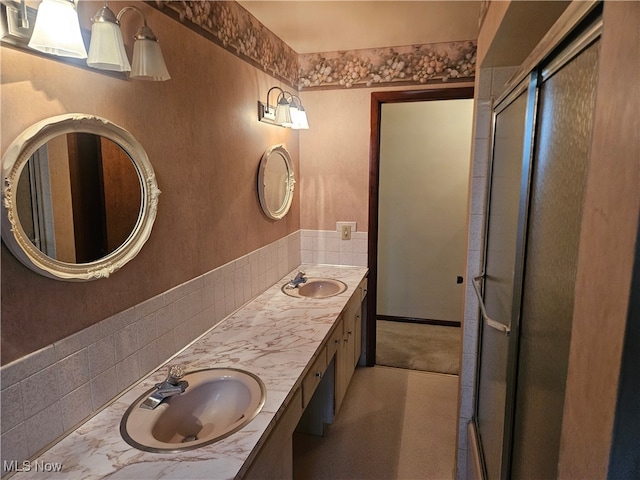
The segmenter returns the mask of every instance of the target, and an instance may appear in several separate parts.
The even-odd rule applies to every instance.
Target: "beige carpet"
[[[459,371],[461,340],[461,327],[455,327],[377,320],[376,363],[382,365],[417,370],[457,375]]]
[[[360,367],[355,372],[341,409],[333,424],[328,427],[324,438],[296,433],[294,437],[294,478],[301,480],[443,480],[452,479],[455,459],[456,419],[458,378],[454,376],[377,366],[372,368]]]

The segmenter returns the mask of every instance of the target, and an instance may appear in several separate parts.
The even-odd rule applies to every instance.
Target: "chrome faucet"
[[[165,381],[162,382],[155,385],[156,389],[139,407],[154,410],[164,399],[174,395],[183,393],[188,386],[188,382],[181,380],[185,373],[184,367],[179,365],[174,365],[169,368],[168,376]]]
[[[295,278],[293,279],[287,284],[287,288],[291,289],[296,288],[301,284],[306,282],[307,280],[308,279],[304,276],[306,275],[304,271],[298,271],[298,272]]]

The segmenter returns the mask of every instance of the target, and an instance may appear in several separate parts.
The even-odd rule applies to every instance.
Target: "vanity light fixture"
[[[33,49],[49,54],[60,56],[83,59],[87,57],[86,49],[83,41],[75,4],[73,0],[43,0],[38,7],[34,28],[28,46]]]
[[[290,105],[286,98],[283,91],[278,97],[277,105],[275,111],[274,116],[274,120],[276,124],[289,128],[293,125],[293,121],[291,115],[291,110]],[[268,109],[268,102],[267,107]]]
[[[268,90],[266,103],[258,102],[258,119],[262,122],[287,128],[298,129],[308,129],[309,126],[305,110],[299,97],[278,87],[273,87]],[[275,108],[269,104],[269,96],[274,89],[279,91]]]
[[[123,72],[130,72],[129,78],[157,81],[164,81],[171,78],[166,67],[157,38],[147,24],[146,18],[139,8],[131,6],[124,7],[117,16],[109,9],[106,0],[103,6],[92,19],[92,36],[87,64],[93,68]],[[123,15],[130,11],[135,11],[142,17],[143,24],[135,35],[132,64],[129,63],[124,46],[120,24]]]
[[[309,126],[307,117],[306,112],[299,97],[295,95],[292,95],[292,99],[290,103],[290,110],[293,123],[291,128],[296,129],[309,129]],[[295,99],[297,99],[297,104],[295,100]]]
[[[129,72],[131,67],[126,54],[122,34],[116,17],[105,2],[104,6],[92,17],[91,38],[87,63],[91,67],[99,69],[123,72]]]

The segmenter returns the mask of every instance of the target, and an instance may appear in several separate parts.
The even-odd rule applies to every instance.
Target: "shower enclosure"
[[[601,9],[598,5],[583,14],[576,26],[566,33],[563,40],[543,54],[534,49],[535,57],[522,65],[519,78],[495,104],[493,114],[493,137],[483,274],[474,279],[473,284],[480,301],[482,320],[480,329],[474,417],[470,429],[476,449],[477,469],[487,479],[556,478],[573,311],[578,248],[594,110],[601,26]]]

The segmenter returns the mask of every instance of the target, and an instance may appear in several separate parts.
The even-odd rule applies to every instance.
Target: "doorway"
[[[473,87],[434,90],[372,93],[369,228],[369,299],[367,323],[367,365],[379,364],[396,367],[455,374],[459,373],[460,341],[460,324],[463,314],[464,283],[463,276],[466,253],[467,215],[467,197],[471,147],[473,108]]]

